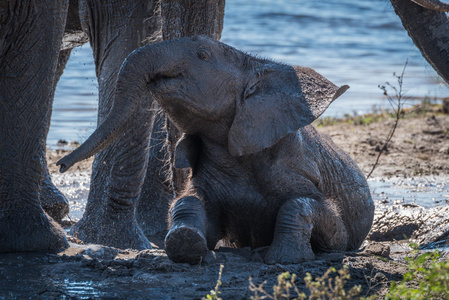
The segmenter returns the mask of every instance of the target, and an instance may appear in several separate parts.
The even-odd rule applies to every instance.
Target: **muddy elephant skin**
[[[222,43],[201,36],[169,41],[143,47],[135,51],[125,60],[118,77],[113,108],[103,124],[76,150],[58,162],[63,170],[92,155],[114,140],[119,138],[141,107],[147,107],[148,94],[161,105],[171,120],[184,134],[177,144],[175,154],[175,168],[191,168],[191,177],[184,191],[173,203],[170,210],[170,230],[165,239],[167,255],[174,261],[196,263],[221,240],[224,244],[237,247],[253,247],[270,246],[264,261],[268,263],[292,263],[314,259],[314,251],[342,251],[358,249],[372,226],[374,207],[365,178],[350,157],[332,143],[330,138],[322,136],[309,124],[323,112],[331,102],[343,93],[348,87],[339,88],[311,69],[290,66],[252,57]]]

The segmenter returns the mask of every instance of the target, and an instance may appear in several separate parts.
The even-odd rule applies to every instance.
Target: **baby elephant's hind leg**
[[[186,263],[195,264],[200,262],[207,255],[206,226],[206,213],[203,204],[198,198],[191,196],[187,196],[176,201],[170,210],[170,229],[165,239],[165,249],[168,256],[172,261],[179,263]]]
[[[273,241],[265,257],[266,264],[273,264],[278,263],[285,264],[298,263],[302,261],[313,260],[314,256],[310,243],[313,226],[314,208],[314,204],[315,200],[307,198],[301,198],[288,201],[281,206],[277,217]]]
[[[315,250],[327,252],[328,251],[345,251],[348,245],[348,234],[346,228],[337,208],[329,201],[320,202],[320,205],[316,206],[314,217],[314,224],[311,242]]]

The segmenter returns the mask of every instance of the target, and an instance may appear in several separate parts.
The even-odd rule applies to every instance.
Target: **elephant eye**
[[[208,49],[202,48],[199,49],[197,54],[199,59],[206,61],[211,57],[211,53]]]

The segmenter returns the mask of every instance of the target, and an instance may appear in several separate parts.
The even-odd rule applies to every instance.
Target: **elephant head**
[[[184,133],[201,136],[227,147],[232,156],[240,156],[255,153],[273,145],[283,136],[309,124],[324,112],[327,107],[349,87],[347,86],[337,87],[319,74],[308,68],[294,67],[251,56],[224,44],[201,36],[157,43],[137,49],[124,61],[118,77],[113,107],[109,115],[93,134],[80,147],[57,163],[63,172],[75,163],[98,152],[119,136],[127,126],[136,126],[132,121],[133,113],[144,105],[140,102],[155,99],[167,113],[172,122]]]

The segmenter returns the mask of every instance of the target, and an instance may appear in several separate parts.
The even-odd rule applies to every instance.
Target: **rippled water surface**
[[[390,205],[406,203],[409,204],[416,204],[428,208],[449,204],[449,177],[437,176],[439,177],[423,177],[406,179],[402,178],[381,179],[379,178],[369,180],[369,185],[373,200],[377,203],[385,203]],[[62,191],[68,200],[70,205],[70,219],[77,222],[82,216],[86,205],[90,181],[90,173],[86,172],[82,172],[75,175],[71,173],[57,174],[52,175],[54,184]]]
[[[427,64],[406,33],[388,0],[278,0],[274,1],[262,0],[247,1],[241,0],[227,0],[222,41],[247,52],[290,64],[312,67],[339,85],[349,84],[352,88],[328,108],[325,114],[335,116],[372,111],[373,105],[388,107],[387,101],[383,97],[378,85],[387,81],[396,84],[393,72],[400,73],[407,58],[409,63],[405,73],[404,88],[409,96],[417,96],[440,97],[447,96],[448,90],[441,82],[431,67]],[[48,144],[53,147],[59,139],[83,142],[96,127],[97,101],[97,84],[90,47],[86,45],[74,50],[72,56],[57,88],[50,132],[48,138]]]
[[[380,202],[393,205],[394,204],[417,204],[426,208],[449,204],[449,177],[419,177],[412,179],[397,178],[385,179],[380,179],[370,180],[369,183],[370,188],[373,199]]]

